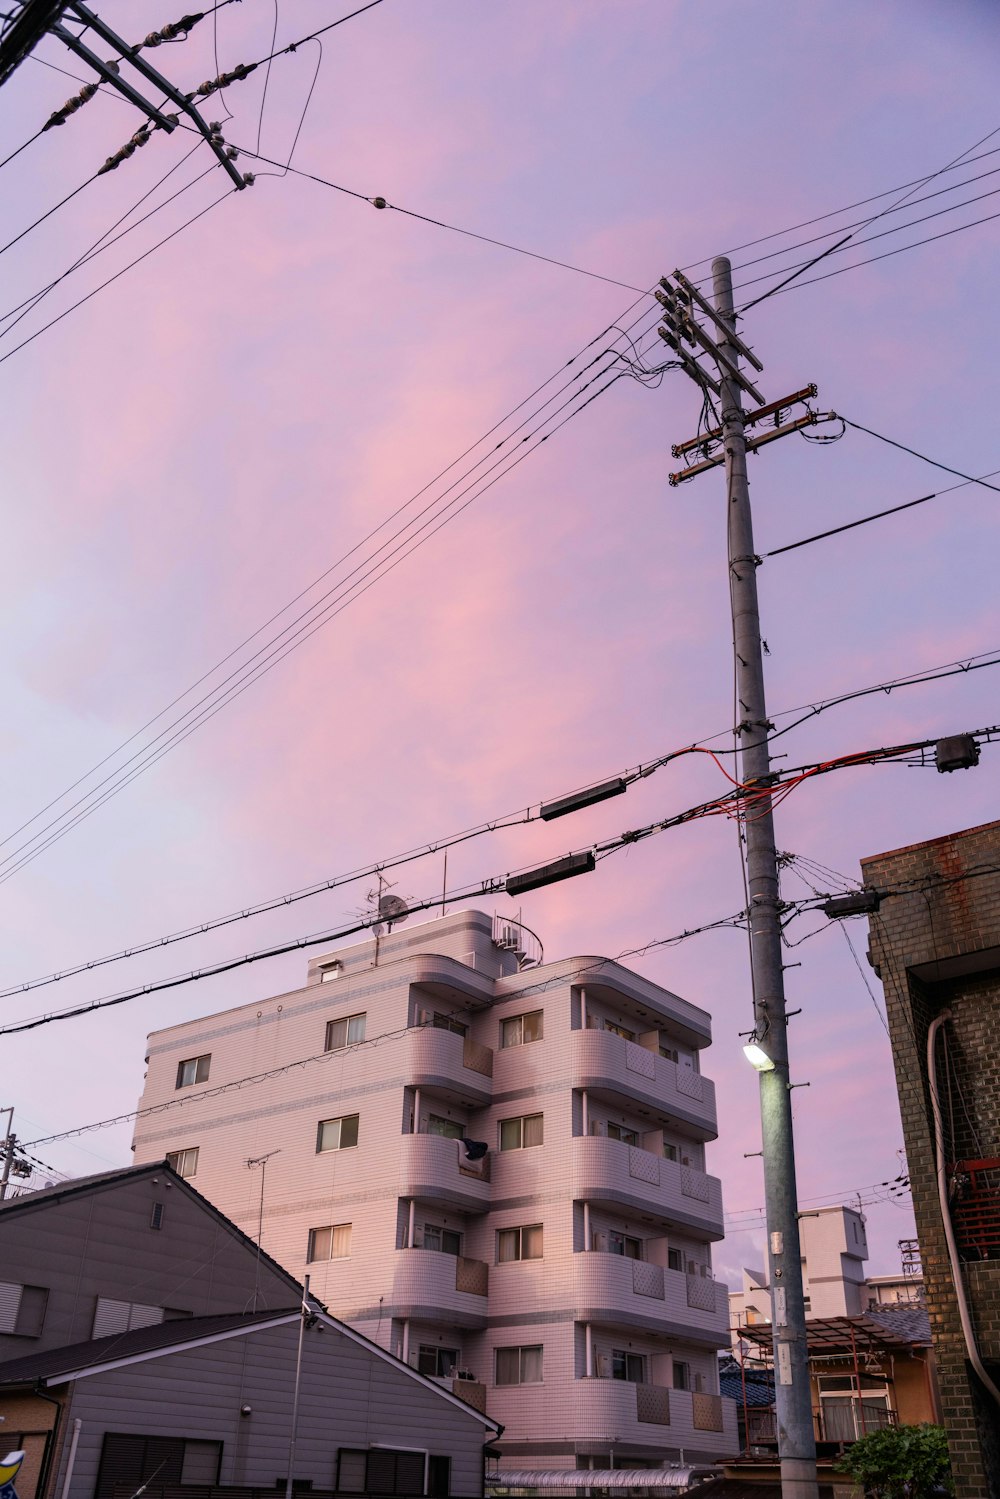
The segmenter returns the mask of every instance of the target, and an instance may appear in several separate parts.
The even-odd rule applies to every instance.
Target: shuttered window
[[[0,1282],[0,1333],[31,1337],[39,1337],[43,1326],[48,1296],[47,1288],[14,1283]]]
[[[340,1448],[337,1467],[337,1490],[344,1493],[365,1493],[373,1495],[422,1495],[425,1491],[425,1455],[421,1452],[410,1452],[376,1448],[365,1451]]]
[[[164,1311],[162,1307],[98,1297],[92,1333],[93,1338],[115,1335],[136,1328],[155,1325],[164,1322]]]

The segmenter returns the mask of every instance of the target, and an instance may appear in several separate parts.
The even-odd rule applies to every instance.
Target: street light
[[[752,1040],[743,1047],[744,1055],[753,1067],[759,1072],[768,1072],[775,1069],[775,1062],[764,1050],[757,1040]]]

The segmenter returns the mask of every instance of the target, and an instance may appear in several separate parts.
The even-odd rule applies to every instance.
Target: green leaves
[[[938,1494],[951,1494],[953,1490],[946,1436],[943,1428],[928,1424],[915,1426],[886,1427],[873,1432],[854,1443],[836,1465],[839,1470],[849,1474],[863,1489],[866,1499],[929,1499]]]

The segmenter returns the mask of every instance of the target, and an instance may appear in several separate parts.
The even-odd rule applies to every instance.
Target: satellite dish
[[[372,925],[370,929],[372,933],[376,938],[380,938],[384,934],[385,928],[381,922],[379,922]]]
[[[401,898],[391,894],[385,894],[380,897],[378,904],[379,916],[391,926],[395,924],[400,924],[407,919],[409,912],[408,904]]]

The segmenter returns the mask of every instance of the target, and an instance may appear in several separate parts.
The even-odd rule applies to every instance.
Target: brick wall
[[[929,1023],[945,1009],[953,1016],[938,1035],[937,1066],[948,1161],[1000,1156],[1000,821],[861,861],[865,883],[889,892],[870,922],[871,957],[884,989],[942,1405],[958,1499],[1000,1499],[1000,1412],[969,1366],[939,1204],[926,1054]],[[962,1270],[982,1360],[996,1383],[1000,1381],[1000,1257],[968,1262]]]

